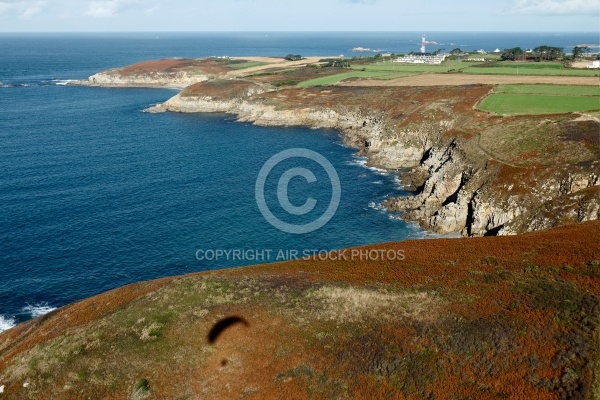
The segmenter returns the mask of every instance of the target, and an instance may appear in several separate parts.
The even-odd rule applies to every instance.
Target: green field
[[[299,87],[322,86],[331,85],[350,78],[367,78],[390,79],[410,75],[410,73],[398,73],[391,71],[352,71],[324,77],[308,80],[298,84]]]
[[[497,87],[495,91],[497,93],[528,94],[554,95],[577,96],[600,96],[600,87],[594,86],[577,86],[555,85],[547,85],[541,84],[529,85],[522,84],[518,85],[502,85]]]
[[[246,62],[234,63],[228,64],[228,68],[229,67],[235,70],[239,70],[260,66],[267,65],[267,63],[261,62],[254,62],[250,61],[252,62]]]
[[[474,64],[460,61],[461,60],[455,60],[453,61],[447,61],[440,65],[407,64],[403,63],[395,63],[391,62],[384,64],[353,65],[351,68],[356,70],[377,71],[408,72],[417,73],[421,72],[444,73],[450,71],[448,70],[466,68]]]
[[[392,71],[396,72],[429,73],[444,73],[458,71],[465,73],[478,74],[513,75],[574,76],[600,76],[599,70],[573,69],[565,69],[561,63],[555,62],[537,62],[533,63],[513,62],[502,62],[488,63],[492,66],[482,66],[486,63],[478,62],[467,62],[459,60],[449,60],[440,65],[427,65],[396,63],[391,62],[383,64],[354,65],[350,68],[358,70],[363,69],[367,71]]]
[[[533,75],[556,76],[600,76],[600,72],[596,70],[565,69],[541,67],[543,68],[523,67],[471,67],[461,70],[465,73],[478,74],[516,75]]]
[[[495,62],[494,67],[528,69],[557,69],[561,70],[565,68],[562,63],[554,62],[524,62],[504,61],[500,61],[496,63]]]
[[[480,110],[510,115],[531,114],[546,114],[596,110],[600,109],[600,96],[576,96],[554,95],[524,94],[504,93],[494,93],[485,98],[479,105]]]

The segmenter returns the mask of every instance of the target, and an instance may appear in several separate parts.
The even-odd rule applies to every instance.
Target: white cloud
[[[12,6],[8,3],[4,2],[0,2],[0,15],[7,11],[7,10],[12,7],[9,6]]]
[[[598,14],[600,11],[600,0],[516,0],[510,10],[510,14],[546,14],[573,15]]]
[[[44,2],[39,0],[34,1],[22,0],[10,1],[12,0],[5,0],[0,2],[0,15],[11,10],[15,11],[19,15],[21,19],[29,19],[34,16],[38,14],[43,10],[43,6]]]
[[[42,8],[43,3],[42,2],[38,2],[36,3],[27,5],[27,6],[21,13],[21,18],[24,19],[29,19],[38,14],[43,10],[43,6]]]
[[[157,10],[159,8],[151,6],[154,1],[148,1],[142,2],[142,0],[95,0],[90,2],[84,13],[84,15],[94,18],[106,18],[118,15],[123,11],[130,9],[134,9],[138,12],[143,12],[150,14]]]
[[[376,0],[342,0],[342,2],[346,3],[361,4],[374,4]]]
[[[120,2],[117,0],[104,0],[102,1],[92,1],[84,13],[86,15],[95,18],[104,18],[113,16],[117,12],[120,7]]]

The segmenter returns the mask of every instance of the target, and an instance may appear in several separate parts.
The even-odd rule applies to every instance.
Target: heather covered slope
[[[157,398],[473,398],[592,398],[599,395],[600,251],[600,223],[595,221],[519,236],[411,241],[376,245],[344,253],[346,260],[305,260],[174,277],[126,286],[63,308],[0,334],[0,386],[5,385],[1,398]],[[215,324],[232,315],[247,321],[229,326],[211,345],[206,338]]]

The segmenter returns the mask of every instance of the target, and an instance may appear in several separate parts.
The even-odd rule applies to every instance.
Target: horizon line
[[[121,30],[110,31],[108,30],[88,31],[4,31],[0,30],[0,34],[5,33],[28,33],[37,34],[60,33],[148,33],[418,33],[425,32],[448,33],[534,33],[571,34],[575,33],[584,34],[593,34],[598,33],[594,30],[588,31],[568,31],[550,30],[546,31],[536,30],[526,30],[522,31],[516,30],[428,30],[423,30],[208,30],[204,31],[200,30]]]

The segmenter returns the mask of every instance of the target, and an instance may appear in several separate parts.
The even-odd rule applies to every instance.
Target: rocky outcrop
[[[535,186],[529,186],[527,191],[516,191],[513,183],[503,183],[498,179],[506,165],[471,165],[461,152],[460,145],[453,141],[443,150],[438,148],[433,150],[430,158],[424,161],[418,170],[428,172],[428,177],[420,192],[415,196],[388,200],[387,206],[392,210],[405,212],[402,218],[417,222],[425,228],[440,233],[460,232],[465,236],[509,235],[550,228],[565,224],[599,219],[600,190],[598,173],[590,173],[588,168],[579,171],[567,170],[557,171],[550,168],[536,172]],[[600,163],[595,163],[596,170],[600,167]]]
[[[123,75],[109,71],[94,74],[87,79],[89,80],[70,82],[74,85],[112,87],[156,87],[183,88],[198,82],[206,81],[212,78],[210,75],[200,74],[191,74],[185,71],[178,71],[173,73],[163,72],[158,72],[141,74]]]
[[[461,149],[460,143],[456,139],[452,139],[443,145],[440,143],[427,149],[428,155],[413,173],[418,171],[428,176],[418,194],[414,196],[395,199],[391,199],[386,203],[389,209],[405,212],[404,218],[419,223],[426,228],[440,233],[461,232],[468,234],[465,230],[468,224],[470,202],[478,188],[475,182],[481,178],[475,171],[480,171],[477,167],[470,165]]]
[[[476,232],[486,232],[495,229],[498,235],[509,235],[551,228],[570,223],[575,223],[600,219],[600,172],[591,173],[586,170],[575,171],[566,169],[558,172],[554,171],[549,174],[541,174],[539,185],[533,188],[531,192],[519,195],[493,196],[488,193],[481,193],[480,197],[485,203],[490,205],[488,210],[482,210],[474,216],[473,224]],[[600,163],[596,163],[595,170],[599,171]]]
[[[275,105],[253,100],[252,96],[272,90],[272,89],[254,87],[251,93],[232,99],[221,99],[208,96],[183,96],[179,94],[165,102],[144,110],[150,112],[198,112],[235,114],[239,122],[249,122],[263,126],[309,126],[316,129],[335,129],[342,133],[345,143],[360,149],[362,153],[368,156],[370,165],[388,169],[410,168],[418,165],[431,141],[431,131],[439,131],[447,129],[451,122],[446,121],[414,131],[400,131],[390,137],[388,123],[384,114],[375,112],[369,115],[358,110],[342,106],[323,108],[306,107],[291,109],[280,109]]]

